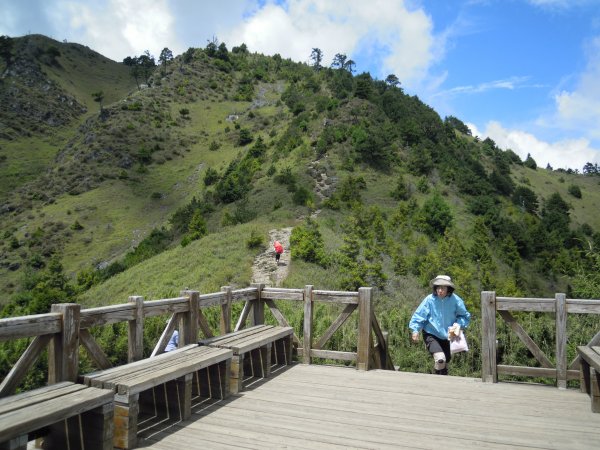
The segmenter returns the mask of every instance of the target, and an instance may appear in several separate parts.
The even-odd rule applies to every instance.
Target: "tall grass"
[[[252,230],[256,230],[268,238],[268,229],[266,224],[254,223],[229,227],[218,233],[211,234],[184,247],[178,246],[141,263],[95,287],[81,295],[81,303],[89,307],[125,302],[128,295],[140,295],[149,300],[178,296],[181,290],[188,289],[197,290],[203,293],[218,292],[222,286],[231,286],[235,288],[247,287],[250,283],[252,274],[251,269],[254,258],[262,249],[247,249],[246,242],[250,237]]]

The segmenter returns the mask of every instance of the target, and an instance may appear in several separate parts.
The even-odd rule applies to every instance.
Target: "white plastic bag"
[[[458,337],[454,337],[450,340],[450,344],[451,354],[457,353],[459,352],[468,351],[468,344],[466,339],[462,330],[461,329]]]

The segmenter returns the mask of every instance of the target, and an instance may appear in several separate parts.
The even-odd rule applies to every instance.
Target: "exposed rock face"
[[[328,199],[335,191],[338,181],[337,177],[328,174],[328,167],[324,164],[316,161],[308,165],[308,172],[315,182],[315,192],[321,201]]]
[[[52,128],[64,126],[88,110],[47,76],[41,62],[57,64],[55,60],[48,60],[47,54],[36,36],[28,36],[15,41],[14,60],[2,75],[0,82],[0,115],[11,120],[4,120],[0,128],[0,136],[5,139],[12,139],[20,136],[41,133],[48,127]]]

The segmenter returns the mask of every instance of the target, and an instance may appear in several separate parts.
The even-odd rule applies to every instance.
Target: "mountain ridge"
[[[407,273],[422,280],[445,265],[441,261],[427,262],[418,252],[430,255],[448,228],[466,236],[478,216],[483,218],[488,247],[496,265],[487,268],[493,280],[515,276],[500,242],[512,233],[522,265],[517,279],[525,293],[540,287],[540,273],[525,281],[523,276],[537,273],[535,238],[526,235],[527,224],[539,222],[549,186],[573,204],[574,232],[587,225],[587,240],[593,241],[599,222],[591,213],[600,200],[597,180],[573,173],[546,171],[525,166],[513,152],[498,149],[493,141],[473,138],[460,120],[453,118],[440,119],[435,111],[397,86],[340,69],[320,70],[276,56],[253,55],[245,49],[193,49],[154,69],[147,88],[138,89],[128,67],[105,58],[85,47],[31,35],[16,46],[15,69],[4,70],[1,93],[8,99],[19,62],[30,52],[31,66],[49,75],[35,86],[52,85],[48,97],[72,96],[73,102],[45,103],[61,119],[37,128],[38,108],[2,110],[14,126],[0,138],[5,159],[0,165],[5,174],[21,142],[54,141],[59,145],[44,147],[47,170],[38,172],[26,185],[4,187],[1,210],[3,242],[0,277],[7,292],[18,292],[19,275],[26,269],[42,270],[52,256],[60,256],[71,280],[90,268],[101,269],[123,260],[155,232],[169,235],[164,250],[175,249],[182,238],[192,239],[191,220],[196,211],[205,223],[207,235],[195,230],[200,239],[209,239],[227,228],[254,221],[267,239],[262,219],[282,227],[299,224],[317,207],[327,209],[319,219],[323,233],[330,235],[325,252],[355,259],[346,269],[360,282],[377,281],[390,288]],[[369,206],[381,208],[373,222],[383,220],[390,243],[401,238],[402,248],[389,243],[383,249],[354,210]],[[517,206],[510,198],[516,187],[533,191],[540,203],[533,213]],[[450,221],[433,224],[426,215],[411,216],[425,207],[448,206]],[[560,275],[548,286],[567,290],[574,268],[569,275]],[[344,240],[373,239],[344,254]],[[92,93],[105,90],[105,106],[94,102]],[[390,218],[404,208],[407,224],[398,216],[395,230]],[[583,199],[568,194],[572,185],[583,188]],[[474,266],[462,276],[469,279],[481,266],[481,262],[470,262]],[[373,252],[381,255],[382,266],[378,268]],[[24,124],[16,134],[16,123]]]

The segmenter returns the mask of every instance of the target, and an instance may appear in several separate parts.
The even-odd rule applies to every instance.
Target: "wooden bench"
[[[113,448],[113,391],[94,388],[69,382],[63,382],[0,399],[0,449],[25,450],[30,439],[44,435],[44,449],[98,449],[107,450]]]
[[[259,377],[265,378],[269,377],[272,365],[289,365],[292,361],[293,328],[267,325],[259,325],[249,328],[208,339],[201,340],[198,344],[233,350],[230,378],[230,393],[237,393],[242,390],[244,382],[244,376]]]
[[[115,414],[114,444],[116,448],[129,449],[137,446],[138,432],[153,430],[159,426],[189,419],[192,408],[206,398],[226,398],[229,393],[229,367],[231,363],[232,351],[218,348],[203,347],[193,344],[161,355],[83,376],[85,384],[114,390]]]
[[[600,411],[600,347],[596,346],[589,347],[587,346],[578,346],[577,351],[581,359],[581,367],[580,378],[582,390],[585,388],[585,392],[591,397],[591,406],[592,412],[599,413]]]

